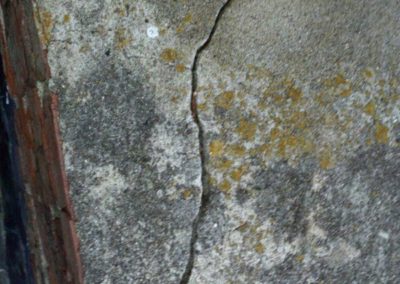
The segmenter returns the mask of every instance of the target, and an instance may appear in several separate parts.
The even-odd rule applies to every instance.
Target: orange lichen
[[[305,256],[303,255],[297,255],[295,258],[297,262],[302,263],[304,260]]]
[[[325,150],[325,151],[322,152],[320,158],[320,167],[325,170],[333,168],[334,164],[332,160],[332,155],[330,151]]]
[[[250,154],[253,155],[265,155],[270,153],[271,149],[270,145],[266,144],[262,144],[250,150]]]
[[[233,161],[229,160],[219,160],[217,161],[216,162],[216,168],[221,171],[226,171],[232,167],[233,163]]]
[[[351,87],[344,89],[340,94],[340,96],[345,97],[346,97],[350,96],[352,92],[352,88]]]
[[[364,112],[370,115],[370,116],[374,116],[376,111],[376,106],[374,102],[372,101],[369,102],[369,103],[365,105],[364,110]]]
[[[215,100],[216,105],[224,109],[228,109],[232,107],[234,97],[234,93],[231,91],[226,91],[217,96]]]
[[[247,141],[251,141],[254,140],[257,128],[257,127],[256,123],[251,122],[244,119],[241,119],[237,128],[236,131],[242,138],[243,139]]]
[[[366,69],[365,69],[363,73],[366,78],[369,79],[373,77],[374,75],[374,73],[372,69],[368,68]]]
[[[225,180],[223,180],[223,182],[219,184],[218,188],[223,192],[225,193],[229,193],[231,189],[231,183],[230,185],[229,181]]]
[[[191,190],[187,189],[182,192],[182,197],[186,200],[190,199],[191,198],[193,194]]]
[[[179,73],[183,73],[186,69],[185,65],[181,64],[177,64],[176,67],[175,66],[177,72]]]
[[[246,166],[240,166],[240,167],[236,169],[231,172],[230,176],[232,179],[233,180],[239,182],[237,181],[241,181],[240,180],[244,174],[246,172],[247,168]]]
[[[336,85],[346,84],[347,82],[347,80],[345,78],[343,74],[338,74],[335,78],[334,83],[335,81]]]
[[[51,36],[51,32],[52,30],[54,25],[53,22],[52,14],[51,13],[47,11],[44,11],[40,13],[40,21],[42,25],[42,30],[41,39],[43,44],[47,46],[50,43],[52,35]]]
[[[283,138],[279,140],[278,147],[278,155],[281,157],[286,157],[286,153],[287,141]]]
[[[229,155],[241,157],[245,155],[246,151],[246,148],[244,146],[237,144],[232,144],[234,145],[229,145],[227,151]]]
[[[273,128],[270,133],[270,137],[272,141],[277,140],[281,135],[281,131],[277,128]]]
[[[254,248],[257,253],[259,254],[263,254],[265,251],[265,246],[261,243],[257,243]]]
[[[288,89],[288,93],[289,97],[294,101],[292,102],[297,102],[301,99],[302,95],[302,94],[301,90],[295,87],[291,87]]]
[[[384,125],[380,123],[379,122],[376,126],[375,133],[375,138],[378,143],[384,144],[388,143],[389,137],[388,132],[389,134],[389,129]]]
[[[167,48],[163,50],[160,56],[161,59],[165,62],[175,62],[178,58],[178,53],[175,49],[169,48]]]
[[[214,140],[210,143],[209,147],[209,151],[211,156],[214,157],[218,157],[222,155],[223,153],[224,147],[224,143],[222,141],[218,140]]]
[[[190,24],[192,22],[193,18],[191,13],[189,12],[182,20],[180,24],[179,25],[176,30],[178,32],[176,33],[181,33],[185,30],[186,26]]]
[[[117,49],[123,49],[129,45],[131,43],[132,39],[131,37],[127,35],[127,31],[126,29],[122,27],[118,27],[115,32],[115,45]]]
[[[203,111],[207,109],[207,104],[205,103],[201,103],[197,105],[197,109],[201,111]]]
[[[69,23],[71,18],[70,15],[67,14],[63,16],[63,23],[65,24]]]

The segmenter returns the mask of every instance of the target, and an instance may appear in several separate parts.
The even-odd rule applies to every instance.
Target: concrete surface
[[[63,1],[39,0],[36,5],[36,18],[52,71],[51,87],[60,97],[61,119],[67,169],[77,216],[87,283],[395,283],[400,277],[400,206],[400,90],[399,86],[400,6],[397,0],[329,1],[325,0],[217,1],[178,0],[174,1]]]

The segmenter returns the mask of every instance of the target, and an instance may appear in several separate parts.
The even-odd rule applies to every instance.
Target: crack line
[[[225,11],[233,0],[227,0],[219,10],[215,19],[211,30],[208,36],[198,48],[197,48],[191,68],[192,79],[191,82],[191,103],[190,107],[193,120],[198,128],[199,151],[201,162],[201,180],[202,188],[201,197],[198,213],[193,222],[192,227],[192,234],[190,244],[190,253],[187,265],[184,273],[180,282],[180,284],[186,284],[189,282],[194,264],[195,252],[195,245],[198,239],[198,229],[200,221],[206,213],[206,209],[209,199],[209,186],[208,177],[205,165],[206,157],[206,152],[204,136],[204,130],[199,117],[196,92],[198,86],[197,69],[198,61],[201,54],[208,46],[212,39],[221,18]]]

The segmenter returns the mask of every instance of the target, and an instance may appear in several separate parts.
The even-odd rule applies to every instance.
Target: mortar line
[[[209,198],[209,185],[208,176],[205,164],[206,160],[206,151],[204,135],[204,130],[200,120],[199,115],[196,92],[198,85],[197,68],[200,55],[209,45],[214,35],[222,16],[233,0],[227,0],[219,10],[216,16],[211,30],[207,37],[200,46],[196,50],[191,69],[192,78],[191,79],[191,98],[190,107],[193,120],[197,126],[198,130],[199,151],[201,163],[201,182],[202,188],[198,213],[193,222],[192,227],[192,234],[190,244],[190,253],[187,265],[184,273],[179,284],[187,284],[190,280],[194,264],[195,252],[195,246],[198,239],[198,229],[200,221],[206,213],[206,209]]]

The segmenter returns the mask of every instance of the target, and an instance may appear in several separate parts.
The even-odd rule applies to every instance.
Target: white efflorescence
[[[150,26],[149,28],[148,26],[147,32],[147,36],[150,38],[157,38],[159,35],[159,31],[157,27],[155,26]]]

